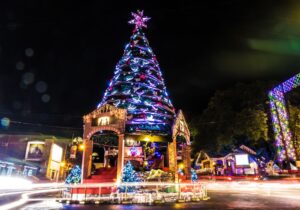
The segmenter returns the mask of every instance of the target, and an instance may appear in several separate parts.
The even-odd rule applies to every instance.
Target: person
[[[34,146],[36,147],[32,150],[34,151],[31,151],[30,156],[33,158],[40,158],[42,156],[42,152],[40,148],[38,146]]]

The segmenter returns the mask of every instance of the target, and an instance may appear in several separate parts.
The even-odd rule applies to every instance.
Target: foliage
[[[124,167],[123,169],[122,182],[126,183],[131,182],[137,182],[139,181],[136,173],[134,169],[132,163],[131,165],[131,161],[128,161]],[[131,186],[126,188],[123,186],[122,185],[119,189],[120,192],[133,192],[135,191],[135,187]]]
[[[288,107],[290,119],[289,123],[290,129],[292,133],[292,137],[296,146],[296,154],[300,155],[300,135],[300,109],[299,105],[292,105],[290,102]]]
[[[197,170],[191,169],[191,178],[193,183],[196,182],[197,182],[198,178],[196,171]]]
[[[79,166],[77,165],[75,165],[71,170],[66,179],[65,183],[68,184],[79,184],[81,181],[81,170]]]
[[[257,82],[249,84],[243,84],[239,83],[232,88],[216,92],[214,96],[211,98],[207,108],[197,119],[193,119],[191,125],[192,129],[197,129],[198,133],[193,144],[194,153],[200,150],[204,150],[212,155],[223,155],[231,151],[242,144],[244,144],[255,149],[257,149],[264,145],[263,142],[272,142],[270,138],[270,124],[268,116],[269,109],[267,93],[272,88],[272,83]],[[273,156],[271,150],[269,156]]]

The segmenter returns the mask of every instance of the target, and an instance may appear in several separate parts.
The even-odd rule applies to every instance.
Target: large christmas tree
[[[133,19],[128,22],[135,25],[130,41],[126,46],[122,57],[115,67],[115,71],[113,76],[101,102],[98,106],[99,107],[105,104],[110,104],[120,108],[127,109],[128,117],[128,121],[126,125],[126,132],[149,132],[165,134],[170,134],[171,130],[171,126],[173,122],[175,114],[174,108],[169,98],[158,62],[142,29],[143,27],[147,28],[145,23],[151,18],[143,16],[143,11],[137,11],[137,13],[132,13]]]

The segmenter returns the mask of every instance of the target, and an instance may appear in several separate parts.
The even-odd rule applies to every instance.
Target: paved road
[[[218,210],[225,209],[273,209],[271,210],[278,209],[300,209],[300,199],[294,198],[287,198],[285,197],[281,198],[277,196],[273,196],[270,194],[263,194],[252,192],[248,192],[244,193],[240,192],[232,192],[230,189],[228,193],[223,191],[219,192],[213,191],[209,192],[211,199],[207,201],[202,201],[199,203],[195,203],[177,204],[157,206],[126,205],[125,206],[119,205],[102,205],[98,206],[94,205],[87,206],[89,205],[64,205],[57,203],[53,201],[47,201],[29,204],[19,209],[24,210],[52,210],[56,209],[65,210],[85,210],[89,209],[98,210],[160,210],[183,209],[187,210],[204,209]]]

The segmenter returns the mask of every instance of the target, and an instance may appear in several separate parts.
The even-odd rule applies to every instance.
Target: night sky
[[[109,81],[113,75],[114,67],[120,58],[132,32],[133,27],[127,23],[131,17],[129,12],[143,9],[146,15],[152,18],[148,24],[148,29],[144,30],[161,66],[169,94],[176,109],[182,109],[188,113],[200,114],[216,90],[232,86],[237,82],[248,82],[258,80],[275,80],[282,81],[300,72],[300,1],[242,0],[216,0],[212,1],[190,0],[172,1],[167,6],[165,1],[119,1],[109,1],[89,0],[81,1],[27,0],[20,1],[10,0],[0,2],[0,118],[5,117],[25,122],[39,122],[52,125],[81,126],[82,115],[92,111],[100,101]]]

